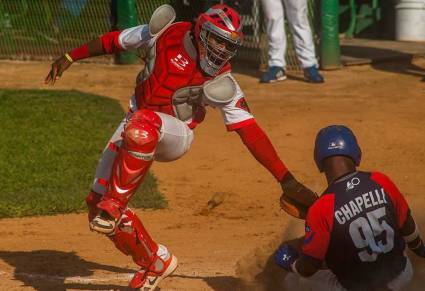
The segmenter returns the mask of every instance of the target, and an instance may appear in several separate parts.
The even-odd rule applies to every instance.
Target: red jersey
[[[212,102],[205,97],[203,90],[205,83],[213,80],[223,74],[230,74],[230,64],[225,65],[215,78],[205,74],[200,67],[196,49],[192,40],[192,24],[188,22],[178,22],[172,24],[158,36],[150,36],[147,24],[123,30],[118,37],[118,45],[125,50],[131,50],[139,48],[147,49],[145,69],[138,75],[135,93],[137,109],[148,109],[171,115],[187,123],[192,128],[198,123],[202,121],[206,105],[218,108],[222,111],[223,118],[228,129],[233,130],[255,122],[253,117],[249,111],[240,88],[235,80],[235,95],[227,104],[219,104]]]
[[[378,172],[354,172],[339,179],[331,184],[320,198],[309,210],[306,222],[306,234],[303,247],[303,255],[324,261],[337,277],[341,284],[348,290],[365,290],[369,287],[377,287],[384,286],[393,279],[405,268],[406,260],[404,255],[405,243],[399,230],[403,226],[409,212],[409,208],[402,194],[388,177]]]

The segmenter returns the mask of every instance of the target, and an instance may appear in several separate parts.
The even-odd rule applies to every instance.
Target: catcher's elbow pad
[[[175,11],[171,5],[165,4],[157,8],[153,13],[150,20],[149,25],[149,32],[152,37],[159,35],[173,23],[176,17],[176,15]]]

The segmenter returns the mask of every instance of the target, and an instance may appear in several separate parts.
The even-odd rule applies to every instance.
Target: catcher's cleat
[[[97,215],[90,221],[89,226],[92,231],[95,231],[104,234],[111,234],[114,230],[117,224],[117,221],[113,218],[105,211],[99,211],[101,212]]]
[[[129,287],[136,290],[147,291],[153,291],[163,279],[172,274],[176,269],[178,265],[178,260],[174,255],[170,255],[170,257],[163,263],[165,264],[162,273],[157,273],[153,272],[142,269],[136,272],[133,277],[129,284]]]

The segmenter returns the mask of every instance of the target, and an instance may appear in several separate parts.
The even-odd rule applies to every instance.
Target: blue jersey
[[[403,196],[390,179],[381,173],[355,172],[341,178],[329,185],[318,201],[309,210],[306,222],[306,236],[303,248],[304,255],[320,260],[324,260],[343,286],[349,290],[366,290],[384,286],[404,270],[406,263],[406,259],[404,255],[405,243],[400,232],[409,212],[408,206]]]

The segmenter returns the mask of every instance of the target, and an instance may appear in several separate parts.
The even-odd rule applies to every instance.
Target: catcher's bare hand
[[[309,208],[318,199],[318,195],[314,192],[296,180],[291,173],[287,173],[281,182],[283,193],[280,198],[280,204],[281,208],[289,214],[293,216],[301,219],[305,219]]]
[[[71,66],[72,62],[71,62],[63,55],[52,63],[50,72],[48,74],[45,79],[45,84],[49,84],[54,85],[55,82],[62,76],[63,72],[69,68]]]

